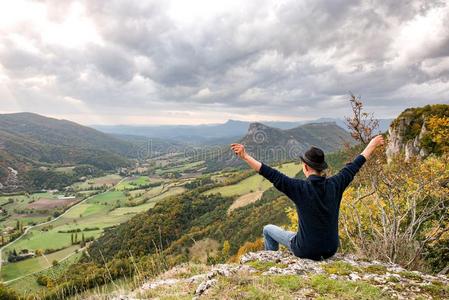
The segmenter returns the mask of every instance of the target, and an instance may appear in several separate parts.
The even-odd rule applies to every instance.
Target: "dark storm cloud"
[[[37,29],[21,27],[0,39],[0,62],[9,79],[15,95],[31,97],[33,93],[23,81],[31,77],[45,76],[52,78],[52,83],[40,86],[39,90],[46,98],[57,97],[79,100],[85,106],[96,109],[100,107],[157,110],[172,109],[201,112],[218,111],[234,113],[244,110],[256,115],[279,115],[304,117],[304,112],[313,117],[336,115],[341,116],[346,108],[346,99],[349,91],[362,95],[368,105],[381,115],[390,116],[409,106],[421,105],[422,101],[433,102],[449,102],[449,10],[445,1],[322,1],[246,1],[232,10],[225,10],[191,21],[179,20],[171,14],[172,3],[168,1],[84,1],[86,17],[94,24],[99,40],[86,42],[80,47],[67,48],[62,45],[51,45],[40,39]],[[46,1],[48,19],[56,24],[65,21],[61,16],[70,8],[70,2]],[[36,49],[31,51],[17,43],[17,35],[30,40]],[[437,16],[441,22],[430,26]],[[427,32],[414,34],[414,29]],[[404,38],[407,26],[411,28]]]

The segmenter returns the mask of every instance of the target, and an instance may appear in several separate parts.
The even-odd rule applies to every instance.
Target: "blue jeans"
[[[296,233],[284,230],[276,225],[269,224],[269,225],[264,226],[263,230],[264,240],[264,244],[265,250],[277,251],[279,248],[279,244],[286,246],[292,252],[290,244],[291,240],[296,234]]]

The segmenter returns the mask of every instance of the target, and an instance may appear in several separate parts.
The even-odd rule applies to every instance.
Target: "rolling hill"
[[[49,118],[40,115],[29,113],[18,113],[14,114],[0,114],[0,183],[5,186],[16,180],[22,173],[35,167],[56,165],[87,164],[92,165],[100,169],[106,170],[128,165],[130,162],[128,158],[135,156],[133,144],[116,138],[91,128],[68,121]]]

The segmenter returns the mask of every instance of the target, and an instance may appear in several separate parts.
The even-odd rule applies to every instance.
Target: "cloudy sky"
[[[323,117],[342,117],[348,114],[348,91],[362,96],[368,109],[380,117],[393,117],[407,107],[436,103],[449,103],[449,1],[402,0],[370,1],[305,0],[289,1],[242,0],[114,1],[93,0],[79,1],[14,1],[0,1],[0,113],[28,111],[89,124],[172,124],[217,123],[228,119],[253,120],[299,120]]]

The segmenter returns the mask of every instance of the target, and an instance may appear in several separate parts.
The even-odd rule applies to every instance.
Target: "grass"
[[[244,179],[236,184],[220,187],[214,188],[203,193],[207,194],[220,193],[224,196],[238,196],[256,191],[264,191],[273,185],[270,182],[258,174],[254,175]],[[295,175],[300,169],[297,163],[287,163],[281,165],[278,170],[291,177]]]
[[[341,280],[335,280],[331,279],[326,276],[322,275],[316,275],[311,277],[310,282],[310,286],[320,297],[316,299],[384,299],[388,299],[388,297],[382,293],[381,289],[377,287],[371,285],[365,282],[356,282]]]
[[[442,283],[438,282],[433,282],[433,283],[425,285],[421,285],[420,288],[428,294],[435,299],[449,299],[449,288],[448,286],[444,286]]]
[[[331,262],[322,266],[325,271],[327,274],[344,275],[348,275],[354,272],[360,272],[361,270],[360,268],[352,266],[352,265],[346,262],[340,261],[334,261],[336,262]]]
[[[381,275],[386,273],[387,272],[387,268],[385,266],[381,265],[371,265],[364,268],[363,269],[364,272],[373,274],[377,274]]]
[[[414,280],[419,282],[423,280],[421,276],[419,274],[409,271],[403,271],[398,273],[400,276],[409,279]]]
[[[283,268],[287,267],[287,265],[278,263],[275,263],[270,261],[266,261],[254,260],[256,261],[251,261],[246,264],[254,268],[259,271],[267,271],[272,267]]]
[[[282,288],[283,289],[290,291],[295,291],[304,286],[304,282],[303,281],[299,276],[295,275],[282,275],[280,276],[272,276],[271,279],[274,284]]]
[[[324,275],[314,275],[309,278],[295,275],[283,275],[257,276],[246,274],[239,274],[228,277],[219,277],[217,285],[211,289],[207,296],[208,299],[222,299],[224,294],[229,299],[301,299],[305,298],[310,299],[388,299],[381,289],[364,282],[356,282],[341,280],[333,280]]]

